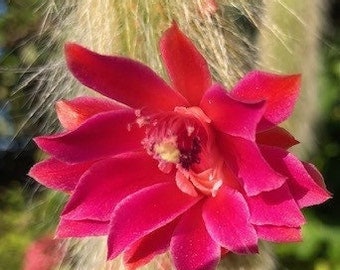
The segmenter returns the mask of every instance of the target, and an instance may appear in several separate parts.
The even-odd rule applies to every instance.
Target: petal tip
[[[33,138],[33,140],[38,147],[43,150],[44,150],[44,147],[48,140],[48,137],[46,136],[40,136]]]
[[[76,54],[82,50],[86,49],[80,45],[79,45],[76,43],[71,42],[67,42],[66,44],[65,42],[64,48],[64,52],[67,57],[70,56],[76,55]]]
[[[27,173],[27,176],[36,180],[37,179],[36,174],[36,168],[37,164],[36,164],[34,165],[33,165]]]
[[[73,74],[77,78],[76,73],[77,75],[77,69],[79,69],[79,66],[82,65],[87,62],[87,57],[92,56],[90,55],[95,54],[86,48],[76,43],[71,42],[64,44],[64,51],[66,62],[68,68]]]

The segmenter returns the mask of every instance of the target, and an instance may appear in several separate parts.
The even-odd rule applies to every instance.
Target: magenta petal
[[[267,146],[261,146],[261,151],[267,160],[275,170],[284,175],[288,177],[287,181],[290,191],[300,208],[317,204],[319,204],[329,199],[330,195],[324,187],[324,183],[320,181],[320,175],[314,168],[311,174],[308,173],[313,167],[308,166],[308,172],[303,163],[297,158],[292,154],[286,151],[279,148]]]
[[[303,165],[305,169],[313,180],[321,187],[325,189],[326,189],[326,186],[323,177],[316,167],[312,164],[310,163],[302,162]]]
[[[84,97],[79,97],[68,101],[66,100],[61,100],[56,103],[56,110],[59,120],[64,128],[71,130],[76,128],[89,118],[94,115],[103,112],[122,109],[126,109],[128,108],[124,105],[109,99],[104,98]]]
[[[221,254],[221,247],[211,237],[207,231],[202,218],[202,204],[197,204],[181,217],[180,221],[175,230],[171,241],[170,250],[174,264],[177,270],[196,270],[198,269],[211,270],[215,269],[219,262]]]
[[[180,31],[176,23],[172,23],[174,24],[164,33],[160,42],[161,55],[166,67],[172,83],[175,89],[179,91],[190,103],[192,106],[199,105],[202,95],[211,85],[211,77],[207,63],[203,57],[188,38]]]
[[[160,171],[157,166],[157,161],[151,158],[145,153],[134,153],[114,158],[106,159],[92,166],[81,179],[65,208],[62,214],[64,218],[77,220],[86,219],[98,220],[102,221],[109,220],[116,205],[127,196],[145,187],[161,182],[173,180],[174,174],[165,174]]]
[[[56,160],[58,159],[50,158],[34,165],[29,171],[28,175],[33,178],[41,184],[49,188],[67,192],[73,191],[80,178],[83,174],[92,164],[92,162],[88,162],[73,164],[69,164]]]
[[[286,76],[267,73],[259,71],[252,71],[244,76],[231,92],[231,96],[245,102],[254,102],[266,100],[266,109],[263,120],[259,123],[259,130],[266,129],[287,119],[292,112],[297,99],[300,88],[301,75],[292,75]]]
[[[98,54],[76,44],[70,43],[65,46],[65,51],[67,63],[70,70],[79,81],[86,86],[106,96],[123,103],[133,108],[148,108],[156,110],[172,110],[175,106],[187,105],[186,101],[180,94],[173,90],[154,72],[149,68],[141,63],[122,57],[106,56]]]
[[[277,226],[265,225],[259,226],[261,225],[257,225],[255,226],[258,236],[262,239],[267,241],[276,242],[297,242],[302,240],[301,228],[299,227],[291,227]]]
[[[151,260],[157,255],[166,252],[169,247],[171,238],[176,225],[177,225],[177,218],[176,220],[158,229],[147,235],[135,243],[127,249],[124,253],[124,263],[131,269],[136,269],[136,268],[146,264]]]
[[[275,190],[270,191],[261,193],[259,195],[247,198],[247,200],[251,215],[251,223],[258,225],[272,225],[281,226],[298,227],[305,223],[305,220],[299,208],[291,194],[288,186],[285,184],[279,188]]]
[[[275,127],[256,134],[256,140],[257,144],[269,145],[270,146],[276,146],[282,148],[287,149],[299,143],[288,131],[281,127],[277,126]]]
[[[214,85],[203,96],[200,106],[207,115],[212,121],[213,125],[222,132],[230,135],[237,136],[250,140],[255,140],[256,129],[258,123],[261,119],[264,111],[265,106],[265,102],[253,103],[255,104],[244,103],[231,98],[227,91],[220,85]]]
[[[235,190],[225,186],[219,190],[216,197],[209,198],[203,206],[203,218],[207,229],[212,238],[221,246],[235,253],[252,253],[257,252],[257,242],[258,238],[255,230],[252,224],[249,222],[250,218],[249,210],[246,202],[242,194]]]
[[[109,230],[109,221],[104,221],[82,220],[70,220],[62,218],[61,217],[57,230],[56,235],[58,238],[79,237],[102,236],[107,235],[107,234]]]
[[[230,167],[243,185],[244,188],[248,196],[254,196],[262,192],[276,189],[283,185],[286,179],[286,178],[273,170],[262,155],[257,146],[256,143],[240,138],[226,135],[222,135],[220,141],[221,152]]]
[[[141,141],[144,135],[144,131],[135,124],[136,116],[132,110],[121,110],[117,111],[98,114],[89,119],[75,130],[69,132],[51,136],[43,136],[35,138],[35,141],[42,150],[63,161],[73,163],[95,160],[111,156],[125,152],[137,150],[142,148]]]
[[[174,183],[161,183],[143,189],[127,197],[118,204],[113,213],[111,221],[111,226],[108,241],[108,258],[113,259],[129,246],[146,235],[167,224],[186,211],[200,199],[200,197],[192,197],[181,192]]]

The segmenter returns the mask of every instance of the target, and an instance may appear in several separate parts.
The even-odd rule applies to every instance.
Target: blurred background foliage
[[[28,118],[29,110],[28,102],[31,102],[35,81],[28,85],[24,85],[27,68],[34,68],[39,66],[49,57],[48,53],[40,53],[39,51],[45,38],[40,30],[43,20],[43,9],[40,5],[42,1],[32,0],[14,0],[8,1],[0,0],[0,180],[0,270],[14,270],[21,269],[25,249],[31,242],[41,236],[50,232],[55,225],[57,213],[61,205],[60,196],[50,193],[45,193],[25,175],[36,159],[36,148],[30,140],[38,128],[39,123],[31,125],[23,125],[23,121]]]
[[[36,159],[36,149],[30,141],[38,127],[39,123],[27,126],[21,124],[28,115],[28,104],[34,88],[34,80],[28,85],[24,85],[18,92],[18,87],[25,79],[27,68],[38,67],[53,52],[39,52],[48,32],[41,35],[40,29],[44,19],[40,1],[36,0],[0,0],[0,178],[0,270],[12,270],[21,269],[23,256],[25,249],[30,242],[42,235],[52,232],[56,223],[62,200],[61,196],[53,193],[48,193],[28,179],[26,174],[30,167]],[[335,0],[331,2],[328,16],[328,22],[322,42],[322,59],[320,63],[322,67],[320,83],[320,100],[323,118],[319,125],[317,151],[309,158],[321,171],[325,178],[329,190],[334,194],[334,198],[325,204],[306,211],[308,222],[304,229],[304,243],[275,245],[279,269],[332,270],[340,270],[340,169],[340,47],[340,2]]]

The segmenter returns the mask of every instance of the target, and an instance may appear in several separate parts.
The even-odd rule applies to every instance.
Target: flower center
[[[173,137],[172,138],[164,140],[161,142],[154,145],[154,151],[156,154],[158,156],[163,160],[167,162],[173,163],[177,163],[179,162],[181,157],[181,153],[179,149],[177,147],[176,139],[177,138]]]
[[[138,112],[137,123],[146,128],[146,135],[142,143],[148,154],[158,161],[158,168],[165,173],[170,173],[174,168],[177,169],[176,178],[176,182],[179,188],[184,192],[193,196],[197,196],[196,188],[206,195],[215,195],[222,183],[220,176],[216,169],[216,154],[211,151],[212,147],[210,142],[212,136],[209,124],[210,120],[199,107],[186,108],[182,107],[177,107],[174,111],[155,114],[151,116],[143,116]]]
[[[145,118],[140,117],[137,121],[140,125],[146,125],[146,136],[142,143],[149,154],[159,161],[159,168],[164,172],[168,173],[174,165],[178,165],[187,170],[195,163],[199,163],[200,159],[199,156],[202,148],[201,146],[202,142],[207,136],[205,130],[199,120],[191,114],[180,111],[175,111],[171,112],[161,113]]]

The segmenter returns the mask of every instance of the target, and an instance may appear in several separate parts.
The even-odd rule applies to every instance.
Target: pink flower
[[[300,230],[305,221],[300,209],[304,207],[322,203],[330,197],[326,190],[321,176],[313,165],[302,162],[286,149],[298,143],[287,131],[277,125],[286,119],[291,113],[297,98],[300,85],[300,75],[281,76],[257,71],[249,72],[229,93],[220,84],[213,84],[206,61],[186,36],[174,25],[164,33],[160,43],[161,54],[171,82],[171,87],[149,68],[138,62],[121,57],[99,55],[75,44],[66,44],[66,57],[69,69],[81,83],[107,97],[81,97],[68,101],[60,101],[57,105],[58,117],[65,130],[60,134],[35,138],[39,147],[52,156],[31,168],[30,175],[45,186],[70,193],[70,198],[62,214],[57,233],[58,237],[79,237],[108,235],[108,259],[112,259],[122,253],[126,264],[132,268],[145,264],[155,256],[169,250],[176,269],[215,269],[222,255],[228,252],[241,254],[257,252],[258,239],[276,242],[300,241],[301,237]]]
[[[31,243],[27,249],[25,255],[24,263],[23,268],[25,270],[51,270],[55,268],[59,264],[63,257],[64,251],[61,245],[61,240],[53,239],[49,236],[45,236]]]

